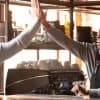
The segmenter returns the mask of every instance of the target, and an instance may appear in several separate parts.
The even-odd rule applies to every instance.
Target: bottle
[[[66,15],[65,14],[64,22],[65,34],[69,39],[70,37],[70,26]]]

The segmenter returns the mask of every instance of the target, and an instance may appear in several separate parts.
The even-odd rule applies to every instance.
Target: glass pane
[[[60,50],[59,53],[59,60],[62,64],[63,66],[65,61],[69,61],[69,51],[67,50]]]
[[[39,51],[40,55],[40,60],[51,59],[57,59],[57,51],[55,50],[41,50]]]
[[[5,40],[5,25],[4,18],[5,20],[4,13],[4,8],[5,10],[4,6],[5,7],[3,3],[1,3],[0,6],[0,42],[4,42]]]
[[[9,68],[16,68],[17,64],[19,64],[24,61],[28,62],[29,61],[36,61],[37,59],[37,51],[35,50],[31,50],[27,49],[29,50],[23,50],[14,56],[9,59],[5,61],[4,65],[6,70]]]
[[[24,6],[14,5],[10,5],[9,8],[12,13],[12,20],[13,28],[19,28],[23,30],[27,27],[28,24],[29,26],[32,21],[32,18],[30,14],[29,13],[30,7],[26,6],[28,7]]]

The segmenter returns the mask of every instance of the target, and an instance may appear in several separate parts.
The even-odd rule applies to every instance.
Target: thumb
[[[30,9],[29,8],[28,13],[31,17],[32,19],[37,18],[36,14],[33,13],[32,9]]]
[[[46,18],[48,10],[49,9],[45,10],[44,14]]]

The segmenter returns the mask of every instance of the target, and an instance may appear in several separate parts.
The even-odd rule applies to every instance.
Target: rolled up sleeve
[[[90,89],[89,93],[91,98],[100,98],[100,88],[96,89]]]

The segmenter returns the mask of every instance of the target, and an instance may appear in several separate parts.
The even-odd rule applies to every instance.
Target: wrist
[[[90,89],[89,92],[90,97],[94,98],[95,97],[100,97],[99,94],[99,90],[97,89]]]
[[[89,95],[90,93],[90,91],[88,90],[86,90],[86,95]]]
[[[49,28],[50,27],[49,23],[45,20],[46,19],[40,18],[40,21],[42,25],[46,28]]]

